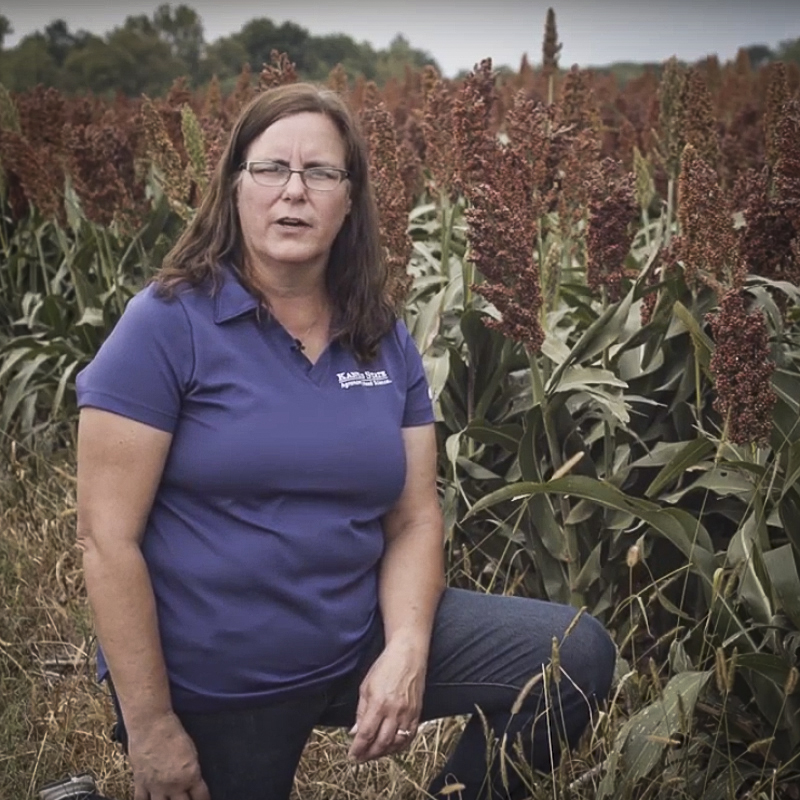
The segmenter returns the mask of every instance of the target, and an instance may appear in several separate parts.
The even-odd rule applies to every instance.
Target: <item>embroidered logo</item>
[[[346,372],[337,373],[340,388],[344,389],[348,389],[355,386],[372,387],[387,385],[393,383],[386,372],[382,370],[373,372],[369,371],[362,372],[358,371]]]

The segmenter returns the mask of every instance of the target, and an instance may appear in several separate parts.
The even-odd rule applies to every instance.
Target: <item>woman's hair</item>
[[[300,113],[322,113],[331,120],[341,135],[345,148],[345,168],[349,171],[351,209],[332,245],[326,273],[327,288],[333,303],[334,337],[352,350],[360,361],[367,362],[376,356],[380,340],[394,325],[395,313],[386,293],[386,270],[380,247],[377,207],[369,178],[366,146],[354,117],[341,95],[305,82],[276,87],[257,95],[241,112],[195,216],[165,259],[155,281],[166,295],[183,282],[195,286],[208,282],[213,293],[219,288],[225,263],[231,266],[247,289],[256,292],[245,266],[241,231],[237,208],[236,187],[248,147],[267,128],[279,120]]]

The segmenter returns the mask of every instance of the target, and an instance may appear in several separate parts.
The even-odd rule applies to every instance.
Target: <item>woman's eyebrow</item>
[[[303,168],[330,167],[338,169],[342,168],[330,161],[315,159],[310,159],[310,160],[303,162]],[[258,159],[250,159],[254,161],[267,161],[284,166],[290,167],[290,163],[288,160],[280,158],[260,158]]]

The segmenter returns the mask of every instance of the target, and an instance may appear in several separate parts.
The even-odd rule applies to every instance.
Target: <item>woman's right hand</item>
[[[129,757],[134,777],[134,800],[211,800],[209,791],[202,777],[195,746],[174,712],[168,712],[146,726],[128,730],[128,740]]]

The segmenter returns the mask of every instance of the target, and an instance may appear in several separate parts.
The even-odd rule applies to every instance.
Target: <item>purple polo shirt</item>
[[[334,342],[313,366],[297,348],[288,332],[266,314],[257,315],[257,301],[226,269],[224,284],[212,298],[206,289],[181,289],[171,301],[160,298],[151,285],[134,298],[93,361],[77,378],[79,405],[102,408],[173,434],[172,445],[141,544],[156,598],[161,640],[176,710],[223,710],[267,702],[328,681],[353,669],[377,612],[377,568],[385,546],[381,518],[397,500],[404,485],[406,468],[401,429],[434,421],[421,359],[402,322],[382,340],[379,356],[369,365],[359,364],[350,351]]]

